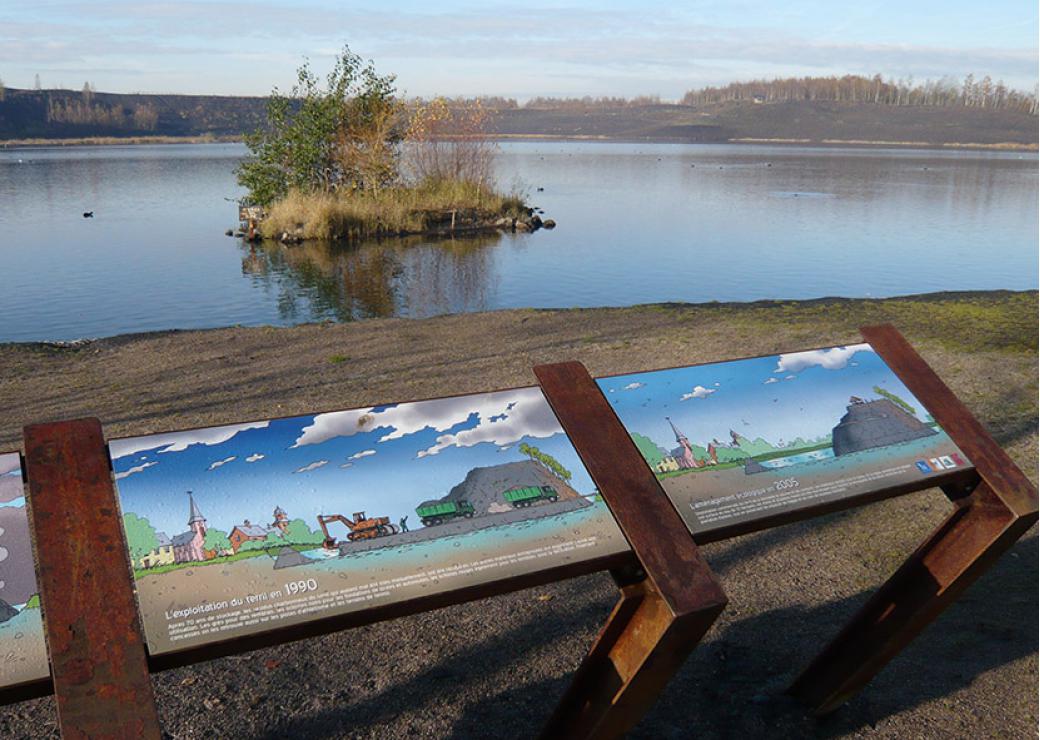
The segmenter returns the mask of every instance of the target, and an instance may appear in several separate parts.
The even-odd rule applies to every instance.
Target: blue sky
[[[571,484],[581,493],[592,493],[592,484],[537,388],[509,391],[212,428],[113,441],[110,445],[122,509],[146,517],[158,529],[172,536],[185,530],[189,511],[186,491],[191,490],[210,527],[227,531],[247,518],[254,524],[271,524],[276,504],[317,530],[317,514],[365,512],[370,516],[390,516],[395,524],[405,514],[412,529],[421,527],[414,510],[420,502],[447,494],[473,468],[528,459],[519,453],[516,446],[523,440],[556,457],[574,475]]]
[[[655,94],[674,99],[691,87],[759,77],[856,73],[920,79],[985,73],[1021,89],[1032,90],[1037,78],[1037,3],[1020,0],[833,3],[816,0],[780,2],[547,2],[510,4],[449,0],[439,3],[259,2],[23,2],[0,4],[0,77],[11,87],[30,87],[37,73],[44,87],[80,88],[88,79],[100,90],[119,92],[266,94],[274,84],[287,89],[304,55],[323,71],[344,43],[376,62],[380,71],[397,73],[401,90],[412,95],[457,94],[499,94],[524,99],[539,95],[618,95]]]
[[[670,417],[692,443],[704,446],[715,438],[728,445],[730,429],[752,440],[759,436],[772,443],[789,442],[798,437],[808,440],[829,434],[844,413],[850,396],[877,398],[872,388],[876,385],[903,398],[918,410],[918,418],[924,420],[926,411],[867,344],[812,351],[601,379],[599,383],[628,431],[645,435],[667,450],[677,445],[666,417]]]

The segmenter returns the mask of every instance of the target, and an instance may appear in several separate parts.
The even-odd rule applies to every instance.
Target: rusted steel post
[[[975,489],[945,486],[944,491],[958,507],[859,611],[835,639],[821,652],[792,685],[789,692],[813,708],[818,715],[835,710],[868,683],[885,665],[983,573],[1037,521],[1037,491],[1030,481],[894,327],[887,325],[861,329],[864,337],[971,461],[979,478]]]
[[[548,401],[638,558],[642,572],[614,574],[622,596],[542,733],[545,738],[613,738],[627,733],[654,703],[660,691],[688,657],[725,606],[727,599],[681,518],[591,376],[579,362],[537,366],[534,372]]]
[[[36,545],[40,594],[61,730],[64,738],[160,738],[160,730],[141,632],[108,454],[98,419],[82,419],[24,427],[25,459],[29,490],[30,521]]]

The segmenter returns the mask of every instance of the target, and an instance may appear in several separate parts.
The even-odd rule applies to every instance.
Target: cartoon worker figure
[[[399,523],[400,531],[403,532],[408,532],[409,530],[407,523],[408,516],[406,515],[400,519]]]

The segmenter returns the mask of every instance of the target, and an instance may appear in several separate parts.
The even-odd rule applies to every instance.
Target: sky
[[[853,395],[869,400],[879,397],[872,389],[876,385],[902,398],[917,410],[919,419],[925,420],[925,410],[868,344],[857,345],[606,378],[598,381],[628,432],[645,435],[667,451],[678,446],[666,416],[671,419],[692,444],[705,446],[714,439],[730,444],[730,429],[752,440],[760,437],[777,446],[800,437],[807,441],[827,435],[839,421]]]
[[[110,441],[110,448],[122,510],[146,517],[155,528],[171,537],[186,530],[189,513],[187,491],[191,491],[209,527],[227,532],[247,519],[254,524],[271,525],[275,506],[281,506],[292,520],[300,518],[317,531],[316,515],[364,512],[369,516],[389,516],[396,525],[404,515],[413,530],[422,527],[414,510],[421,502],[444,496],[474,468],[529,459],[518,451],[519,442],[526,442],[554,456],[573,476],[570,484],[581,493],[592,493],[593,485],[539,390],[530,388],[241,424]],[[334,524],[337,539],[347,534]]]
[[[654,94],[677,100],[687,89],[739,80],[783,76],[861,74],[920,80],[988,74],[1022,90],[1032,91],[1037,80],[1038,16],[1036,0],[942,1],[834,3],[827,0],[789,0],[783,3],[716,0],[684,3],[587,1],[510,4],[471,1],[358,3],[315,0],[300,2],[201,0],[194,2],[61,2],[6,0],[0,6],[0,77],[8,86],[29,88],[38,74],[43,87],[81,88],[87,80],[101,91],[257,95],[291,87],[297,66],[308,56],[316,71],[325,72],[344,43],[375,63],[379,72],[397,74],[399,91],[411,96],[500,94],[509,97]]]

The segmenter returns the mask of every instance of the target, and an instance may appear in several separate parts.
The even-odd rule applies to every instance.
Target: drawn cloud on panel
[[[136,466],[134,466],[124,471],[115,473],[115,480],[121,480],[130,476],[143,471],[148,468],[158,464],[156,461],[149,461]]]
[[[453,433],[439,436],[434,445],[417,453],[419,458],[437,454],[442,450],[451,447],[467,448],[487,441],[500,447],[514,443],[525,437],[538,438],[548,438],[563,431],[539,389],[524,389],[520,394],[508,393],[492,394],[499,402],[483,404],[475,411],[478,417],[476,426]]]
[[[265,455],[261,453],[253,453],[245,458],[245,462],[250,463],[256,462],[265,458]]]
[[[622,390],[633,390],[641,388],[645,386],[645,383],[639,382],[633,382],[623,386]]]
[[[237,459],[237,456],[229,456],[229,457],[219,460],[212,462],[206,471],[212,471]]]
[[[377,454],[375,449],[369,449],[360,451],[350,456],[347,460],[357,460]]]
[[[418,453],[418,458],[434,454],[450,446],[469,447],[482,442],[493,442],[500,446],[511,444],[526,436],[537,438],[549,437],[562,431],[538,388],[525,388],[474,396],[429,400],[376,409],[371,408],[315,415],[313,422],[305,427],[293,447],[322,443],[332,438],[370,432],[377,429],[389,429],[378,441],[383,442],[401,438],[428,429],[443,433],[476,417],[475,427],[439,437],[434,445]]]
[[[329,460],[318,460],[302,467],[292,472],[295,473],[303,473],[311,471],[319,468],[324,466],[324,465],[328,464]]]
[[[717,389],[713,388],[709,389],[699,385],[695,386],[691,392],[683,394],[680,398],[680,401],[684,401],[692,399],[702,399],[716,392]]]
[[[867,343],[855,345],[779,355],[777,366],[773,373],[797,373],[809,367],[818,366],[828,370],[839,370],[844,369],[855,354],[862,351],[874,351]]]
[[[168,433],[136,438],[112,441],[109,446],[113,460],[147,450],[155,450],[159,453],[180,452],[195,444],[211,446],[226,442],[241,432],[252,429],[261,429],[269,426],[269,421],[262,421],[179,432]]]

